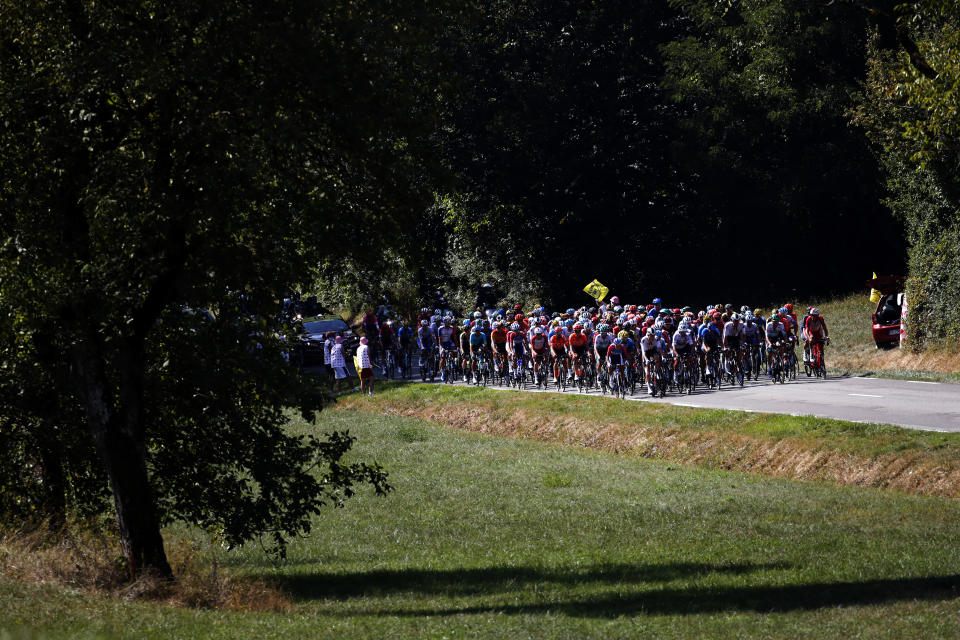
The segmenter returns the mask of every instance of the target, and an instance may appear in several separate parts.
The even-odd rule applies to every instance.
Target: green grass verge
[[[382,499],[361,492],[342,510],[322,513],[311,538],[294,542],[286,562],[275,567],[254,544],[230,554],[211,549],[220,564],[248,574],[275,577],[291,592],[298,610],[283,614],[185,610],[106,598],[60,588],[0,583],[0,628],[16,630],[14,638],[102,637],[107,638],[804,638],[954,638],[960,633],[960,502],[818,483],[800,483],[729,472],[706,470],[567,447],[467,433],[412,419],[339,410],[325,412],[318,426],[299,425],[303,431],[347,429],[359,439],[354,457],[379,460],[390,470],[395,492]]]
[[[809,479],[826,479],[956,497],[960,496],[960,434],[915,430],[888,425],[857,423],[825,418],[686,407],[660,403],[624,402],[602,397],[567,394],[536,394],[487,390],[474,387],[391,382],[379,383],[375,397],[345,396],[340,403],[349,408],[412,415],[470,429],[656,457],[711,467],[732,468]],[[799,457],[819,458],[818,464],[808,465]],[[865,472],[858,476],[849,469],[853,464]],[[790,472],[794,465],[800,469],[796,474]],[[474,417],[480,424],[470,424]]]

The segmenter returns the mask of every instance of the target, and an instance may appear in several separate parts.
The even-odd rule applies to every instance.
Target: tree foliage
[[[917,348],[931,342],[960,339],[960,313],[955,302],[960,296],[960,130],[957,117],[960,111],[960,5],[951,0],[901,5],[899,18],[915,41],[918,53],[935,73],[934,77],[915,64],[915,57],[904,51],[888,52],[874,45],[868,75],[861,100],[855,112],[855,119],[874,143],[879,164],[884,168],[890,194],[886,203],[904,224],[909,245],[910,278],[907,287],[910,309],[909,338]]]
[[[0,32],[0,317],[5,318],[3,388],[24,390],[1,399],[2,436],[16,454],[3,460],[2,479],[23,497],[5,501],[4,507],[28,504],[40,486],[67,498],[67,508],[95,508],[102,492],[77,483],[82,477],[101,490],[108,478],[131,571],[149,568],[168,571],[157,524],[179,518],[218,531],[233,545],[267,532],[281,550],[287,537],[309,530],[309,515],[326,502],[339,503],[354,482],[371,482],[379,492],[388,488],[378,467],[340,462],[352,441],[346,434],[330,434],[325,442],[288,435],[286,406],[311,417],[324,399],[283,358],[292,345],[290,332],[269,323],[284,292],[310,280],[317,263],[374,254],[380,245],[397,244],[413,215],[432,200],[431,165],[422,160],[434,127],[431,66],[424,63],[443,8],[427,13],[421,3],[175,1],[128,3],[72,0],[2,1]],[[44,448],[50,443],[72,490],[54,489]],[[199,309],[216,311],[216,321],[205,320]]]

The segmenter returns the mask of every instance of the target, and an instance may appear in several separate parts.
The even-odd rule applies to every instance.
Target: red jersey
[[[568,340],[571,347],[578,349],[582,348],[588,345],[589,340],[588,336],[581,332],[575,332],[571,334]]]
[[[558,352],[566,350],[567,345],[567,341],[561,332],[557,332],[549,339],[549,344],[554,350]]]
[[[492,331],[490,335],[491,342],[495,343],[499,346],[504,346],[508,338],[508,333],[505,329],[501,327]]]

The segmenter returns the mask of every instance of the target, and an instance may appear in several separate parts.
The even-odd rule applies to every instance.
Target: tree
[[[860,286],[871,270],[896,272],[903,263],[902,229],[880,202],[884,194],[883,181],[862,135],[848,124],[848,111],[865,70],[868,17],[844,4],[796,1],[714,2],[710,0],[678,0],[674,2],[690,22],[690,35],[670,43],[665,50],[667,69],[664,82],[672,98],[685,108],[679,164],[697,198],[694,205],[714,241],[708,255],[721,246],[733,263],[765,269],[766,291],[750,282],[758,299],[778,299],[789,291],[823,294],[826,282],[837,292]],[[851,243],[851,238],[861,238],[869,228],[869,240]],[[802,268],[792,268],[802,254]]]
[[[895,19],[916,48],[889,51],[876,44],[871,50],[870,72],[854,117],[873,142],[878,160],[885,171],[890,194],[886,202],[905,227],[910,246],[907,290],[910,312],[907,335],[915,348],[939,341],[954,342],[960,338],[960,312],[955,301],[960,297],[960,131],[957,118],[960,108],[960,4],[954,0],[931,0],[901,5]]]
[[[232,545],[267,533],[281,552],[287,537],[309,530],[309,518],[321,505],[348,497],[354,482],[370,482],[378,492],[389,488],[379,467],[340,462],[353,440],[346,434],[332,434],[324,441],[287,434],[285,406],[312,417],[324,399],[283,359],[292,337],[269,322],[283,293],[310,278],[321,258],[372,253],[377,244],[403,241],[399,230],[432,199],[428,155],[434,98],[423,87],[437,85],[424,44],[444,14],[410,2],[305,1],[115,2],[1,0],[0,38],[0,309],[6,325],[0,386],[56,398],[57,403],[2,399],[3,437],[18,435],[18,457],[1,461],[5,477],[29,486],[31,469],[51,478],[58,465],[44,462],[37,442],[50,443],[64,473],[109,481],[124,551],[132,574],[148,570],[169,574],[159,526],[175,518],[218,531]],[[216,320],[208,321],[199,309],[215,310]]]

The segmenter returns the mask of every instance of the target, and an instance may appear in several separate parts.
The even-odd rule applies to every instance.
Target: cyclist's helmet
[[[740,309],[741,314],[742,313],[746,313],[749,309],[749,307],[745,305],[742,305]]]
[[[482,322],[482,326],[485,328],[489,328],[490,326],[490,321],[486,319],[485,318]]]
[[[440,314],[442,313],[440,309],[435,309],[434,311],[434,315],[438,316],[442,315]]]
[[[579,323],[575,323],[572,328],[574,332],[578,332],[582,330],[583,326]]]
[[[741,318],[739,314],[735,313],[733,313],[730,318],[733,322],[739,322]]]
[[[654,298],[652,302],[653,305],[656,305],[661,304],[661,299],[659,298]]]
[[[473,317],[476,318],[480,318],[482,317],[482,313],[480,311],[476,311],[473,313]]]
[[[620,304],[620,302],[619,297],[615,296],[614,296],[610,298],[610,303],[616,306]]]
[[[614,313],[618,314],[622,312],[623,310],[621,306],[617,305],[616,305],[613,310]]]
[[[471,322],[469,319],[465,319],[462,324],[462,326],[466,328],[470,326]]]
[[[453,321],[453,317],[448,315],[444,317],[443,322],[446,324],[451,324]]]
[[[629,335],[627,331],[623,330],[621,330],[617,335],[618,339],[627,339]]]
[[[605,322],[598,327],[598,331],[601,333],[606,333],[609,331],[609,327]]]
[[[429,308],[425,307],[423,308],[421,308],[421,313],[426,314],[430,313],[429,312]]]
[[[653,337],[655,335],[655,331],[652,327],[648,327],[646,331],[646,335],[649,337]]]
[[[613,340],[613,344],[617,345],[621,345],[622,343],[622,339],[618,336]]]
[[[519,312],[522,310],[522,306],[519,304],[517,304],[514,306],[514,310],[518,312]]]
[[[547,325],[548,323],[548,318],[545,316],[541,316],[540,319],[540,324],[543,325]]]
[[[810,314],[813,316],[820,316],[820,312],[818,308],[812,308]]]
[[[792,303],[787,303],[783,306],[787,309],[788,312],[793,312],[793,307],[794,307]]]
[[[571,316],[575,314],[576,310],[572,308],[568,308],[566,311],[566,314]]]
[[[537,326],[539,327],[535,327],[534,332],[535,335],[542,335],[543,331],[541,327]]]
[[[575,323],[574,320],[570,319],[567,319],[564,324],[565,324],[566,327],[573,327]]]
[[[702,310],[701,309],[698,313],[697,317],[699,318],[703,318],[706,314],[706,311]]]
[[[477,324],[475,324],[472,328],[471,332],[476,333],[480,331],[480,326]]]
[[[510,326],[511,331],[516,332],[520,331],[520,327],[519,323],[515,322]]]
[[[514,320],[518,322],[522,321],[523,319],[523,315],[519,313],[518,313],[514,316]]]
[[[423,320],[421,320],[420,324],[422,327],[426,327],[429,326],[429,322],[425,319]]]

